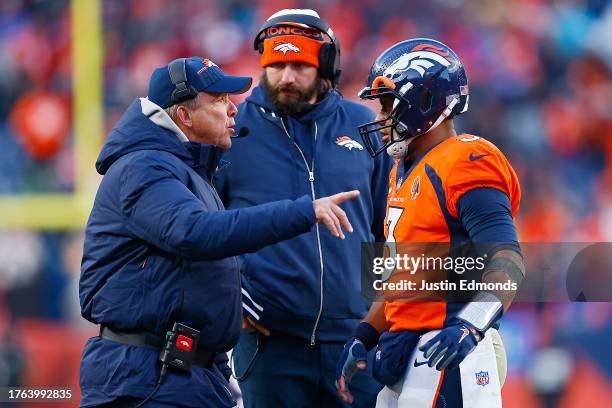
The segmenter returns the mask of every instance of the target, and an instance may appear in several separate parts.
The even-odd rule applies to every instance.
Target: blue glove
[[[445,328],[418,349],[424,352],[424,356],[428,361],[428,366],[432,368],[435,364],[437,370],[441,370],[445,368],[452,369],[456,369],[464,359],[476,346],[481,337],[477,330],[468,322],[462,321],[458,323]]]
[[[365,368],[367,357],[367,351],[362,341],[354,337],[349,339],[345,345],[338,361],[336,371],[336,384],[338,384],[338,380],[343,376],[347,384],[350,382],[354,374],[359,370]],[[358,366],[357,364],[361,362],[363,363]]]
[[[375,346],[380,335],[373,326],[365,322],[361,322],[356,328],[352,337],[345,344],[337,364],[336,373],[336,386],[339,390],[344,391],[347,384],[351,381],[352,377],[357,371],[365,368],[367,359],[367,352]],[[343,376],[344,381],[340,381]]]

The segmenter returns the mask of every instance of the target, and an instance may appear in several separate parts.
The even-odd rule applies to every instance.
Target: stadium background
[[[0,386],[69,387],[78,395],[78,368],[83,341],[97,329],[79,317],[78,280],[84,225],[99,179],[92,167],[102,140],[134,97],[145,95],[151,70],[179,56],[201,55],[212,59],[230,73],[259,77],[258,55],[252,50],[252,36],[266,17],[281,8],[313,7],[328,21],[342,42],[343,80],[339,90],[354,101],[375,56],[391,44],[410,37],[433,37],[449,44],[462,58],[470,78],[470,112],[459,119],[459,128],[491,139],[508,155],[522,182],[523,198],[518,224],[522,242],[577,242],[612,241],[612,4],[605,0],[501,0],[479,1],[445,0],[414,1],[368,0],[347,1],[233,0],[227,1],[113,0],[0,1]],[[509,374],[503,391],[506,408],[603,406],[612,399],[612,305],[605,303],[524,303],[514,305],[503,321],[501,332],[507,347]]]

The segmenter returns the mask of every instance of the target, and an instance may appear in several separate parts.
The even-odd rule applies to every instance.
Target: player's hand
[[[475,328],[470,324],[466,322],[462,322],[443,329],[436,335],[418,349],[424,352],[424,356],[428,361],[428,366],[432,368],[435,364],[437,370],[441,370],[445,368],[452,369],[456,369],[464,359],[476,346],[479,340],[479,335]]]
[[[343,228],[349,232],[354,231],[345,213],[339,206],[342,202],[358,197],[360,193],[357,189],[352,191],[344,192],[330,196],[321,198],[313,201],[313,205],[316,217],[316,222],[320,224],[324,224],[333,235],[341,239],[345,239]]]
[[[353,376],[358,370],[366,369],[367,353],[365,346],[359,339],[352,337],[345,345],[337,364],[336,373],[336,385],[338,394],[343,401],[349,404],[353,402],[353,397],[348,388],[348,384],[351,380]]]
[[[249,317],[244,316],[246,317],[243,318],[243,323],[242,328],[248,331],[256,331],[266,336],[270,336],[270,331],[266,328],[263,326],[256,323]]]

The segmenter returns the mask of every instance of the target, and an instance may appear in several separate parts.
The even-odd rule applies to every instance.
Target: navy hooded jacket
[[[286,117],[284,123],[262,87],[255,87],[250,97],[238,107],[237,127],[247,126],[250,130],[248,138],[236,139],[224,158],[231,163],[217,173],[216,182],[220,196],[229,209],[244,208],[281,199],[293,199],[307,194],[317,198],[355,189],[361,192],[359,199],[342,204],[355,232],[346,234],[346,241],[338,240],[323,228],[313,228],[310,233],[270,246],[242,258],[243,310],[254,320],[271,330],[298,336],[311,342],[322,341],[344,342],[367,311],[369,305],[361,296],[360,251],[362,242],[384,241],[384,222],[389,172],[392,165],[389,155],[380,155],[373,160],[362,145],[357,126],[373,119],[374,113],[366,107],[343,99],[336,90],[331,91],[306,114]]]
[[[236,256],[309,231],[316,220],[310,196],[292,200],[285,200],[243,210],[225,211],[210,181],[220,160],[220,148],[181,141],[179,137],[185,138],[161,109],[146,99],[135,99],[107,139],[96,164],[97,171],[103,176],[86,229],[79,291],[82,316],[90,321],[120,331],[150,332],[162,336],[175,320],[201,331],[199,348],[215,351],[228,351],[237,341],[241,325],[241,297],[239,271]],[[85,346],[81,367],[82,406],[99,404],[121,396],[145,397],[153,388],[158,377],[157,350],[128,346],[94,336]],[[154,399],[171,402],[180,397],[181,404],[200,407],[233,406],[225,382],[216,366],[210,371],[195,365],[189,375],[171,370]],[[170,123],[164,128],[151,119],[161,117]]]

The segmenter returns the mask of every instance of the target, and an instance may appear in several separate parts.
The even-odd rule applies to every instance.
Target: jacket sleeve
[[[254,251],[271,244],[293,237],[310,230],[315,221],[314,211],[311,199],[306,196],[294,201],[288,200],[273,202],[240,210],[225,210],[209,212],[201,201],[167,168],[163,164],[135,162],[127,165],[122,174],[120,199],[122,212],[128,229],[137,237],[172,254],[198,260],[214,260]]]

